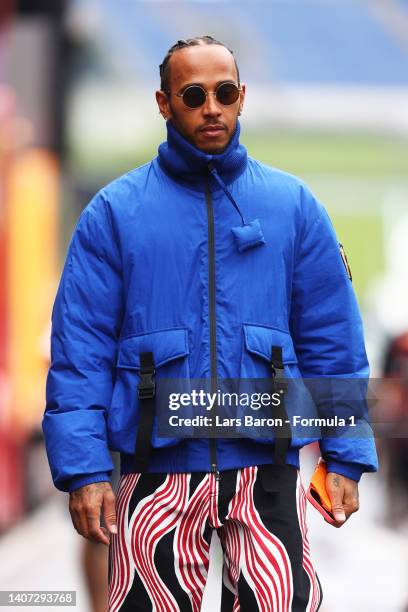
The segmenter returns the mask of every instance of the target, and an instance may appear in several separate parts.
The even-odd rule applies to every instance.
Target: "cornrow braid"
[[[219,45],[225,47],[230,52],[234,59],[236,69],[238,78],[238,84],[240,84],[240,78],[237,63],[232,50],[223,43],[215,39],[209,35],[205,35],[192,38],[178,40],[168,51],[159,67],[160,79],[160,86],[161,90],[166,92],[169,88],[170,72],[169,60],[174,53],[179,50],[190,46],[209,45]]]

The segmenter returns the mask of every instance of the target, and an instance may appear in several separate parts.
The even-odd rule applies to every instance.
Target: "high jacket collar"
[[[191,144],[176,130],[171,121],[167,121],[167,140],[160,145],[158,151],[159,164],[171,175],[194,188],[202,189],[205,179],[208,174],[208,163],[213,165],[226,184],[230,184],[245,170],[247,163],[247,152],[245,147],[239,143],[240,125],[238,121],[233,137],[223,153],[213,155],[205,153]],[[218,188],[211,178],[212,188]]]

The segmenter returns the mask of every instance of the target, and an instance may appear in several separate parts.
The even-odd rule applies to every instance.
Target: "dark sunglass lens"
[[[186,89],[183,94],[183,100],[185,105],[191,108],[197,108],[203,104],[204,104],[206,97],[204,90],[198,86],[191,86]]]
[[[235,103],[239,96],[239,89],[235,84],[231,83],[224,83],[218,87],[217,92],[217,98],[219,102],[225,105],[229,105]]]

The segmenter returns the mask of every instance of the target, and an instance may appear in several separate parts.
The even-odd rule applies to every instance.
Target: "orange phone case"
[[[334,524],[335,520],[333,515],[331,502],[327,492],[325,483],[326,483],[327,468],[326,463],[321,457],[317,464],[314,472],[306,495],[309,501],[322,515],[327,522]]]

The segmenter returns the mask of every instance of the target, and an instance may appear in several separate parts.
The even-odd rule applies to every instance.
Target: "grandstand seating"
[[[212,2],[208,1],[160,2],[128,2],[124,0],[113,3],[108,0],[103,0],[106,32],[113,48],[119,44],[123,71],[130,69],[145,79],[157,78],[157,68],[167,47],[179,38],[199,34],[210,33],[226,41],[236,50],[243,73],[250,72],[252,79],[263,81],[334,84],[388,85],[408,86],[408,48],[373,9],[373,5],[362,0],[269,0],[265,2]],[[408,16],[408,0],[396,0],[402,16]],[[123,65],[124,49],[128,64]]]

